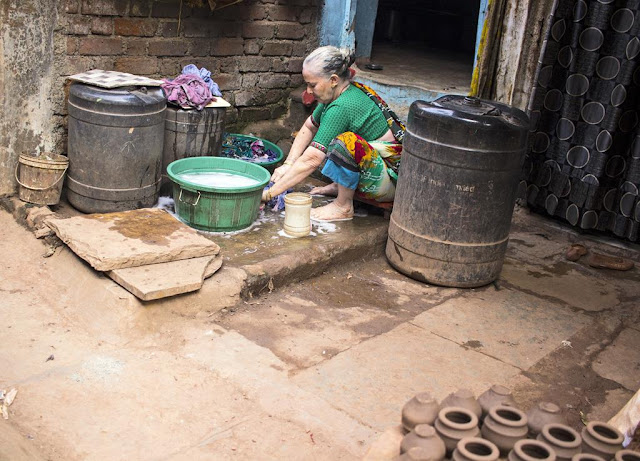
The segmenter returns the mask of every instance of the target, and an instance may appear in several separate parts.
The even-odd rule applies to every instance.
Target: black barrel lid
[[[504,104],[461,95],[446,95],[430,102],[422,101],[413,102],[409,111],[405,144],[410,147],[412,142],[420,142],[427,140],[441,144],[454,145],[468,150],[483,145],[483,149],[496,150],[520,150],[527,139],[529,132],[529,118],[522,110]]]
[[[474,119],[489,117],[499,119],[517,127],[529,128],[529,120],[527,115],[519,109],[503,104],[492,101],[483,100],[475,97],[456,95],[445,95],[430,103],[425,103],[438,108],[448,109],[454,112],[459,116],[464,114]],[[419,107],[414,108],[419,111]]]
[[[444,107],[453,109],[470,114],[477,115],[486,115],[497,116],[501,115],[501,110],[489,102],[473,97],[465,96],[463,97],[450,95],[448,96],[444,96],[434,101],[434,104]]]
[[[70,87],[69,98],[69,102],[77,107],[91,109],[99,112],[136,113],[161,110],[166,105],[166,99],[162,90],[158,87],[140,87],[132,86],[112,88],[111,89],[99,87],[78,82],[74,82]]]

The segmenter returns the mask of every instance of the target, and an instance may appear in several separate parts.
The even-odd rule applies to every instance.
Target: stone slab
[[[555,234],[553,239],[543,233],[532,233],[530,229],[526,231],[517,231],[509,233],[508,253],[519,256],[527,256],[539,260],[550,259],[556,257],[563,257],[567,247],[569,246],[568,240],[568,236],[563,234]]]
[[[207,256],[182,260],[108,271],[107,275],[127,290],[143,301],[149,301],[199,290],[203,283],[205,278],[214,274],[222,265],[222,255]]]
[[[536,266],[529,264],[525,265],[516,260],[507,257],[501,273],[500,280],[504,286],[510,286],[539,297],[553,298],[574,307],[588,311],[596,312],[610,309],[619,304],[619,291],[616,286],[601,279],[597,279],[582,272],[573,263],[565,262],[559,262],[549,266]]]
[[[198,232],[179,221],[164,210],[147,208],[138,210],[101,214],[92,214],[63,219],[54,218],[44,221],[76,254],[97,270],[105,271],[214,255],[219,253],[219,245],[202,236]]]
[[[636,391],[640,386],[640,331],[632,328],[627,328],[622,331],[617,338],[598,355],[592,366],[594,371],[604,378],[613,380],[632,391]]]
[[[381,431],[398,424],[403,405],[418,392],[427,391],[439,399],[461,387],[469,388],[477,395],[495,383],[503,384],[520,372],[518,368],[461,346],[449,340],[437,336],[415,325],[403,324],[388,332],[361,343],[323,363],[305,370],[292,378],[295,383],[307,391],[315,393],[361,422]]]
[[[192,331],[184,337],[181,353],[184,358],[201,364],[201,369],[211,370],[226,383],[234,383],[241,387],[244,396],[257,408],[297,425],[304,424],[306,439],[314,444],[319,441],[324,441],[334,449],[341,449],[349,452],[339,457],[330,451],[323,451],[315,457],[306,452],[300,452],[294,457],[283,457],[269,451],[264,451],[256,456],[241,457],[237,459],[362,459],[368,446],[374,441],[377,435],[368,424],[363,424],[326,401],[324,393],[303,389],[289,378],[290,370],[287,364],[276,357],[269,349],[261,347],[234,331],[226,331],[214,324],[213,328],[209,330]],[[278,433],[278,438],[285,446],[292,434],[285,432]],[[313,434],[311,441],[308,434]],[[261,425],[258,430],[264,430]]]
[[[499,291],[493,290],[486,290],[480,293],[454,298],[416,317],[412,323],[426,330],[464,346],[490,355],[522,369],[527,369],[552,351],[560,347],[562,343],[590,322],[585,315],[573,312],[568,308],[549,301],[518,292],[503,289]]]

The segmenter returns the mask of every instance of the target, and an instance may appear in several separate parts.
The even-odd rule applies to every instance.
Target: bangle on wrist
[[[270,201],[273,197],[272,198],[271,188],[268,188],[265,194],[266,201]]]

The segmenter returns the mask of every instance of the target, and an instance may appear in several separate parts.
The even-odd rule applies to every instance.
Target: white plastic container
[[[285,233],[292,237],[303,237],[309,235],[311,228],[311,223],[310,214],[312,202],[312,198],[309,194],[301,192],[295,192],[285,195],[285,212],[284,229]]]

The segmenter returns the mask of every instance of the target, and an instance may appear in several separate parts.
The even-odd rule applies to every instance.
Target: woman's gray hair
[[[355,53],[351,50],[347,48],[339,48],[332,46],[324,46],[316,49],[310,54],[306,58],[303,63],[303,67],[305,67],[315,74],[327,78],[334,74],[343,79],[350,79],[349,67],[355,62]]]

